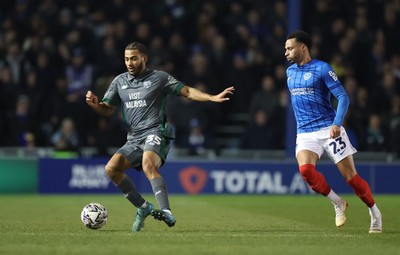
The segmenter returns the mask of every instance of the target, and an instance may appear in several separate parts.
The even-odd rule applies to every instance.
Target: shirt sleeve
[[[119,104],[120,104],[121,100],[118,93],[118,86],[119,80],[117,76],[111,83],[104,95],[102,101],[115,106]]]
[[[341,126],[343,123],[344,118],[346,115],[350,102],[349,95],[348,97],[347,93],[342,84],[337,77],[335,72],[334,72],[332,67],[328,65],[326,65],[327,68],[325,72],[325,83],[332,93],[336,98],[338,100],[338,104],[336,110],[336,115],[334,120],[333,121],[333,125]]]
[[[183,87],[184,85],[184,83],[179,81],[176,79],[171,75],[165,72],[161,71],[159,71],[159,74],[164,82],[165,82],[164,89],[168,95],[169,94],[179,95],[179,93]]]
[[[348,95],[333,69],[329,64],[325,64],[323,67],[322,74],[323,72],[323,78],[326,85],[330,90],[333,95],[337,98],[338,102],[336,113],[333,124],[339,126],[341,126],[344,120],[344,118],[347,112],[350,101]]]
[[[339,126],[341,126],[343,122],[345,116],[347,112],[348,107],[350,103],[349,97],[348,96],[343,86],[339,86],[331,91],[333,95],[337,98],[338,102],[337,108],[336,112],[337,111],[333,124]]]
[[[322,65],[322,71],[321,69],[322,74],[322,78],[327,87],[331,90],[331,91],[340,86],[342,87],[342,85],[333,69],[329,64],[325,63],[326,64]]]

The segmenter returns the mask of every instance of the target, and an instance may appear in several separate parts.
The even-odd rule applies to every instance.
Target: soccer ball
[[[84,225],[89,228],[92,229],[98,229],[102,227],[106,224],[108,216],[108,214],[106,208],[102,205],[98,203],[91,203],[86,205],[85,205],[81,213],[81,219]]]

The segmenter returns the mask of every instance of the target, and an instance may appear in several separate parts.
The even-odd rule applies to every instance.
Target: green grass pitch
[[[383,234],[368,234],[370,220],[367,208],[355,195],[347,195],[343,197],[349,202],[346,225],[338,230],[334,223],[334,208],[327,199],[318,195],[300,196],[268,195],[172,195],[170,199],[177,222],[175,227],[169,228],[162,222],[148,218],[144,229],[138,233],[131,233],[131,226],[136,210],[120,195],[4,195],[0,196],[0,254],[5,255],[27,254],[31,255],[64,254],[72,255],[77,254],[152,254],[156,255],[167,254],[208,254],[212,255],[219,254],[308,254],[326,255],[331,254],[372,254],[377,255],[400,254],[400,195],[382,195],[374,196],[382,212],[384,230]],[[91,230],[84,227],[80,220],[80,213],[83,206],[90,202],[98,202],[106,206],[109,216],[107,224],[101,230]],[[145,197],[155,204],[155,198],[148,193]]]

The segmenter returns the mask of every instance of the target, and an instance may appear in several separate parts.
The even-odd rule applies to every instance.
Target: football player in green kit
[[[117,106],[121,107],[123,120],[129,128],[126,142],[111,158],[105,166],[105,172],[114,184],[137,209],[136,217],[131,230],[137,232],[143,228],[145,219],[151,214],[155,219],[164,221],[170,227],[174,226],[176,221],[172,214],[168,197],[167,186],[158,169],[164,164],[170,147],[170,141],[175,138],[173,130],[167,121],[166,110],[166,103],[168,94],[183,96],[191,100],[200,101],[209,101],[221,103],[229,100],[228,95],[234,93],[234,87],[229,87],[217,95],[212,95],[202,92],[179,81],[164,71],[150,70],[146,65],[148,58],[147,49],[142,43],[134,42],[126,46],[124,55],[126,67],[128,71],[115,77],[111,83],[101,102],[96,95],[89,90],[86,95],[86,102],[94,111],[103,116],[111,116],[115,111]],[[128,168],[135,168],[144,172],[150,183],[160,210],[156,210],[150,202],[145,200],[137,190],[133,181],[125,172]]]

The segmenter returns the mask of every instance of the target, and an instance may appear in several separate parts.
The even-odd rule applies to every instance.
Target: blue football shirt
[[[330,99],[332,90],[340,91],[341,93],[345,93],[342,85],[332,67],[325,62],[314,59],[303,65],[293,64],[286,69],[288,90],[290,91],[292,104],[297,124],[297,133],[304,133],[313,132],[332,125],[334,122],[336,116],[336,112],[331,103]],[[347,106],[344,110],[343,117],[347,110]],[[342,125],[340,120],[338,124]],[[336,92],[334,96],[338,96]]]

